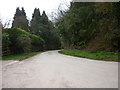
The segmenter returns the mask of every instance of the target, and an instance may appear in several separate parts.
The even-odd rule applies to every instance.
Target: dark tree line
[[[31,21],[28,20],[25,11],[23,7],[21,10],[18,8],[17,8],[15,13],[14,18],[12,25],[12,27],[8,29],[7,28],[3,28],[2,32],[2,48],[3,56],[9,55],[12,54],[25,53],[37,51],[50,50],[55,49],[59,49],[61,44],[60,43],[59,37],[56,31],[53,23],[49,20],[47,15],[46,14],[44,10],[41,16],[39,9],[35,8],[33,13]]]
[[[39,8],[37,9],[36,7],[34,10],[31,21],[30,20],[30,25],[29,25],[26,15],[24,8],[23,7],[21,11],[18,7],[16,10],[16,11],[12,25],[12,27],[20,28],[26,30],[26,31],[32,33],[30,34],[34,34],[42,38],[43,38],[44,42],[45,40],[44,49],[58,49],[60,46],[60,41],[58,36],[55,30],[53,23],[49,20],[47,15],[46,14],[44,10],[41,16]]]
[[[56,48],[60,47],[60,41],[58,36],[55,30],[54,25],[48,18],[44,10],[41,16],[39,9],[36,9],[36,7],[32,16],[32,19],[30,23],[30,28],[31,28],[30,32],[37,35],[41,37],[45,40],[45,49],[58,49]]]

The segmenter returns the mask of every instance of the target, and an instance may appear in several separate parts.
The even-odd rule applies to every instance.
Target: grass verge
[[[116,52],[106,52],[104,51],[93,53],[85,51],[75,50],[63,50],[59,51],[59,53],[67,55],[75,56],[79,57],[92,59],[99,60],[110,61],[114,61],[118,62],[118,53]],[[119,54],[120,54],[120,53],[119,52]]]
[[[28,58],[37,54],[41,52],[31,52],[29,53],[25,53],[13,55],[7,56],[0,58],[0,60],[22,60]]]

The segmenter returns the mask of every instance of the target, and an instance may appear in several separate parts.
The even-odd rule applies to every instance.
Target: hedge
[[[31,42],[32,48],[36,47],[40,48],[39,51],[42,47],[43,49],[44,40],[40,37],[36,35],[32,34],[31,34],[28,32],[27,32],[24,30],[20,28],[10,28],[12,29],[7,29],[3,30],[3,36],[6,32],[8,35],[8,37],[10,41],[11,42],[9,46],[11,51],[16,54],[16,53],[20,53],[24,52],[23,48],[19,47],[18,39],[21,35],[25,35],[29,37],[31,40]],[[34,51],[33,49],[32,51]],[[3,42],[4,44],[4,41]]]

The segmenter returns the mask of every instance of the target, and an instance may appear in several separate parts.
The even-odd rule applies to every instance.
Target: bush
[[[22,34],[29,35],[29,33],[22,29],[18,28],[10,28],[12,29],[7,29],[6,31],[10,36],[11,41],[16,41],[17,37],[18,37]]]
[[[44,42],[45,41],[41,38],[33,34],[30,35],[32,47],[32,51],[39,51],[45,49],[43,48]]]
[[[4,32],[9,34],[9,38],[11,42],[10,47],[11,51],[16,54],[16,53],[29,52],[28,48],[30,48],[29,45],[32,47],[36,47],[43,48],[44,40],[41,38],[33,34],[29,34],[31,33],[25,31],[25,30],[18,28],[10,28],[12,29],[8,29],[4,30]],[[25,48],[24,44],[28,46]],[[31,42],[32,46],[31,46],[29,42]],[[29,41],[27,44],[27,39]],[[21,43],[20,44],[20,45],[17,44]],[[34,51],[33,49],[32,51]],[[29,40],[30,39],[32,40]]]
[[[17,45],[21,48],[22,48],[25,53],[27,53],[31,51],[31,40],[29,36],[24,34],[20,35],[17,39]]]
[[[33,34],[31,34],[30,37],[32,41],[32,44],[39,45],[44,43],[44,40],[41,38]]]
[[[9,34],[7,33],[3,33],[2,36],[2,44],[4,47],[9,46],[11,42],[10,43]]]
[[[120,50],[120,45],[119,47],[120,41],[119,43],[120,39],[120,29],[115,29],[111,30],[111,31],[107,33],[106,38],[106,39],[111,41],[111,43],[115,50]]]
[[[8,33],[4,33],[3,31],[2,36],[2,56],[6,56],[10,54],[9,46],[11,43],[10,39],[9,38],[9,34]]]

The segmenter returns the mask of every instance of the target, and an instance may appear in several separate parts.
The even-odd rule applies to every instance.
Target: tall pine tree
[[[35,8],[34,11],[33,16],[32,14],[32,19],[30,23],[31,29],[30,27],[30,32],[34,34],[38,34],[37,35],[40,33],[41,27],[41,17],[39,9]]]
[[[12,27],[20,28],[25,30],[28,31],[29,31],[29,28],[28,23],[29,23],[27,19],[25,11],[23,7],[22,6],[22,10],[19,9],[19,6],[16,10],[16,12],[14,16],[14,21],[13,19]]]
[[[48,24],[48,18],[45,12],[46,11],[43,11],[42,16],[42,23],[44,24]]]
[[[48,17],[45,12],[46,11],[43,11],[41,19],[42,21],[42,25],[43,23],[42,27],[43,29],[41,31],[41,36],[45,41],[45,49],[55,49],[59,47],[60,45],[59,39],[56,32],[55,33],[54,25],[48,18]]]

